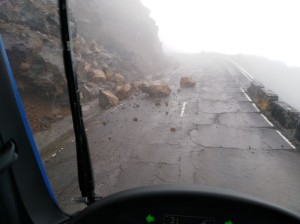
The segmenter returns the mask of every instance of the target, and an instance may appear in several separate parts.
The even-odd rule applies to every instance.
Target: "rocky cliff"
[[[115,56],[112,61],[112,67],[119,72],[124,72],[129,74],[133,77],[137,77],[159,70],[164,62],[162,50],[157,34],[158,29],[153,19],[149,18],[150,11],[142,5],[139,0],[109,0],[92,0],[88,1],[72,0],[70,5],[78,24],[78,33],[88,41],[94,40]]]
[[[126,80],[141,79],[146,75],[156,72],[164,65],[164,58],[162,50],[157,34],[158,29],[154,22],[149,16],[149,11],[137,0],[124,0],[120,1],[114,0],[107,1],[103,0],[91,0],[87,1],[71,0],[70,5],[70,24],[73,38],[74,60],[74,67],[78,76],[81,87],[85,82],[96,80],[96,84],[113,87],[113,83],[105,83],[106,80],[110,80],[114,74],[121,73]],[[57,4],[52,0],[39,1],[35,0],[1,0],[0,5],[0,32],[4,40],[12,68],[21,92],[28,92],[43,96],[63,102],[67,100],[66,87],[66,82],[64,77]]]

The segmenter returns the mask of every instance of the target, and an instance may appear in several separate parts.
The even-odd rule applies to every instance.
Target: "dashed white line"
[[[252,102],[251,98],[248,96],[246,92],[244,92],[244,94],[249,101]]]
[[[184,112],[187,104],[187,102],[184,102],[182,107],[180,117],[183,117]]]
[[[252,79],[250,78],[242,72],[241,72],[251,83],[252,81]]]
[[[255,103],[252,103],[253,107],[255,108],[257,112],[260,112],[259,108],[257,107]]]
[[[244,93],[245,93],[244,89],[240,87],[240,90]]]
[[[262,117],[268,122],[271,127],[275,127],[274,126],[265,116],[266,115],[261,114]]]
[[[293,149],[296,149],[296,147],[283,135],[280,131],[276,130],[279,135],[290,145]]]

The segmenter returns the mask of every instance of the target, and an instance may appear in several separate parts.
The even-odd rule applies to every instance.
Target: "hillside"
[[[158,29],[154,21],[150,18],[148,9],[143,6],[139,0],[126,0],[118,1],[92,0],[88,1],[70,0],[70,24],[72,35],[73,57],[74,68],[79,81],[79,87],[82,91],[87,83],[96,88],[100,87],[114,89],[116,84],[112,82],[112,76],[119,73],[127,82],[144,79],[148,75],[154,74],[163,68],[166,60],[158,38]],[[57,107],[68,104],[68,100],[61,48],[58,12],[56,1],[52,0],[39,1],[33,0],[9,0],[0,2],[0,30],[18,87],[28,112],[31,123],[36,123],[34,130],[44,130],[40,126],[41,120],[54,120],[52,109],[57,112]],[[36,101],[41,105],[48,105],[48,109],[33,107]],[[91,96],[81,95],[83,101],[90,100]],[[40,114],[33,114],[37,111],[44,111]]]

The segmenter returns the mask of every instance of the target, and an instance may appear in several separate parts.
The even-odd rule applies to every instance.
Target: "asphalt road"
[[[290,209],[300,212],[300,153],[291,147],[261,115],[242,91],[249,84],[248,80],[231,67],[226,67],[216,61],[204,60],[196,64],[183,66],[165,75],[165,79],[169,84],[173,93],[167,98],[150,98],[143,94],[138,94],[127,100],[123,101],[117,107],[101,112],[90,121],[86,127],[89,140],[96,184],[96,193],[103,196],[134,187],[157,184],[174,183],[196,184],[221,187],[249,194]],[[70,203],[70,198],[80,195],[77,182],[75,148],[75,144],[67,138],[61,151],[45,163],[47,172],[61,207],[68,212],[74,212],[84,206]],[[183,89],[179,87],[180,77],[186,75],[192,76],[197,82],[196,88]]]

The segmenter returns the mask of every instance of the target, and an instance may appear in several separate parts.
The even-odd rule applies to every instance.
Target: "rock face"
[[[195,87],[196,83],[191,77],[181,77],[180,82],[180,86],[186,88]]]
[[[98,97],[99,101],[99,105],[104,109],[108,108],[112,106],[116,106],[118,104],[119,100],[111,91],[107,90],[99,90],[99,94]]]
[[[69,20],[72,35],[73,61],[80,89],[84,91],[83,95],[93,99],[90,87],[82,86],[89,81],[93,82],[99,86],[123,85],[123,84],[144,76],[161,68],[164,62],[164,57],[157,33],[157,27],[149,15],[149,10],[144,7],[139,0],[126,0],[122,1],[114,0],[92,0],[88,1],[70,0]],[[35,94],[43,97],[47,97],[51,100],[55,99],[55,102],[68,102],[67,88],[64,71],[61,46],[57,2],[53,0],[36,1],[32,0],[7,0],[0,3],[0,32],[4,40],[5,47],[17,82],[22,83],[21,91]],[[108,81],[112,81],[113,83],[106,84]]]
[[[162,50],[161,44],[158,38],[158,28],[153,20],[150,16],[150,11],[142,4],[140,0],[91,0],[87,1],[77,0],[71,0],[70,3],[71,8],[78,25],[77,28],[80,35],[89,42],[94,40],[99,46],[111,53],[112,57],[110,63],[106,65],[115,72],[121,72],[128,74],[130,81],[142,77],[149,73],[156,72],[164,66],[165,61],[165,57]],[[98,51],[97,47],[91,45],[90,50]]]
[[[140,88],[142,92],[144,92],[151,96],[168,96],[171,94],[171,90],[167,84],[164,81],[158,80],[154,81],[150,81],[144,82],[142,83]]]

